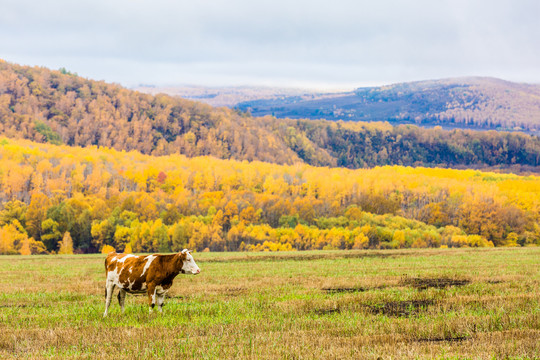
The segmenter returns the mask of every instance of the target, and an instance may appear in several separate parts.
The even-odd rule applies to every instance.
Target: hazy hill
[[[163,93],[174,96],[178,96],[187,99],[203,102],[215,107],[225,106],[233,108],[239,103],[256,100],[284,100],[291,97],[304,96],[313,92],[311,90],[296,88],[285,88],[258,86],[211,87],[201,86],[175,86],[159,87],[148,85],[140,85],[132,89],[134,90],[153,95]]]
[[[0,61],[0,133],[13,138],[24,138],[36,141],[79,146],[104,146],[122,150],[137,150],[146,154],[161,155],[179,153],[189,156],[210,155],[223,159],[256,160],[285,164],[301,162],[319,166],[340,166],[354,168],[394,164],[398,165],[483,168],[488,167],[512,168],[516,171],[533,169],[540,165],[540,141],[538,137],[520,134],[433,129],[425,129],[407,125],[393,127],[386,123],[349,123],[319,120],[277,119],[271,116],[256,117],[227,108],[214,108],[208,105],[162,94],[153,96],[124,88],[118,85],[85,79],[65,71],[52,71],[46,68],[21,66]]]
[[[395,84],[387,86],[359,88],[352,92],[337,94],[320,94],[248,101],[237,104],[237,108],[250,111],[253,115],[258,116],[270,114],[278,117],[360,121],[388,121],[392,123],[415,123],[421,125],[439,125],[451,127],[468,127],[490,129],[524,130],[532,132],[540,132],[540,85],[520,84],[492,78],[468,77]]]

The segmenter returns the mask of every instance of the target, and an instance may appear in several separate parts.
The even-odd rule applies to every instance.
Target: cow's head
[[[184,249],[181,253],[181,258],[182,256],[183,263],[181,271],[184,274],[191,274],[195,275],[200,273],[200,269],[195,262],[192,255],[191,256],[191,252],[186,249]]]

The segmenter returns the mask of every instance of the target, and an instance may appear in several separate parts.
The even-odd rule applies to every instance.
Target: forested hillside
[[[211,157],[188,158],[182,155],[155,156],[95,147],[84,148],[52,145],[3,138],[0,144],[0,253],[96,252],[108,245],[119,251],[154,252],[176,251],[186,247],[200,251],[244,250],[251,251],[265,250],[383,248],[540,245],[540,178],[466,170],[415,168],[394,166],[363,170],[317,167],[302,164],[288,165],[215,159]]]
[[[359,121],[389,121],[394,124],[405,123],[413,123],[421,125],[441,125],[447,127],[471,127],[481,129],[493,129],[524,130],[540,134],[540,85],[514,83],[493,78],[469,77],[395,84],[390,86],[360,88],[352,92],[337,94],[307,94],[303,96],[296,96],[248,101],[237,104],[237,108],[251,111],[252,115],[261,116],[270,114],[279,117]]]
[[[44,68],[20,66],[0,61],[0,133],[11,138],[24,138],[40,142],[78,146],[99,145],[127,151],[135,150],[151,155],[183,154],[190,156],[211,155],[223,159],[258,160],[282,164],[306,163],[318,166],[338,166],[357,168],[396,164],[400,165],[483,168],[488,167],[511,168],[516,171],[533,170],[540,165],[540,141],[538,137],[515,133],[481,132],[459,130],[425,129],[409,125],[393,127],[386,123],[353,123],[322,121],[278,119],[271,116],[255,117],[226,108],[213,108],[207,105],[161,94],[154,96],[126,89],[118,85],[84,79],[65,70],[53,71]]]

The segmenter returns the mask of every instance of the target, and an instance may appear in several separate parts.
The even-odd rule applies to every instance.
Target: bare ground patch
[[[426,310],[431,305],[435,304],[435,301],[431,300],[408,300],[404,301],[392,301],[374,305],[364,304],[370,312],[374,314],[380,314],[390,316],[402,317],[406,317],[419,314],[421,312]]]
[[[459,342],[469,340],[473,338],[469,336],[458,336],[456,337],[441,337],[425,338],[413,339],[413,341],[420,342],[436,342],[434,343],[441,342]]]
[[[445,288],[453,286],[463,286],[471,283],[471,280],[463,278],[437,277],[429,277],[425,278],[413,277],[405,277],[401,279],[400,284],[413,287],[420,290],[424,290],[430,288]]]
[[[379,286],[367,287],[325,287],[321,288],[322,291],[326,293],[332,294],[343,293],[351,293],[362,292],[379,289],[387,288],[389,286],[383,285]]]
[[[305,311],[319,315],[326,315],[330,314],[341,313],[344,311],[363,311],[367,310],[369,313],[377,315],[383,315],[395,317],[406,317],[418,315],[418,314],[427,310],[427,308],[435,304],[436,302],[430,299],[426,299],[422,300],[390,301],[377,304],[357,304],[352,306],[350,303],[338,303],[332,305],[313,307]]]
[[[241,296],[247,293],[248,289],[244,287],[229,287],[225,288],[221,287],[206,289],[205,291],[205,295],[217,296],[221,296],[232,297]],[[183,294],[181,295],[171,294],[166,296],[167,298],[184,300],[193,298],[193,294]],[[142,294],[143,296],[147,296],[146,294]]]
[[[35,304],[2,304],[1,303],[0,308],[45,308],[52,307],[52,305],[48,304],[37,303]]]
[[[376,251],[371,250],[367,251],[351,251],[331,253],[323,253],[319,254],[310,252],[305,254],[300,251],[296,252],[290,252],[278,253],[270,255],[251,255],[247,253],[241,256],[221,257],[211,257],[198,259],[197,262],[204,263],[241,262],[253,262],[276,261],[307,261],[323,259],[342,259],[365,258],[394,258],[406,256],[430,256],[439,255],[439,253],[432,252],[430,253],[418,251]]]
[[[314,309],[313,312],[314,313],[318,315],[325,315],[337,313],[341,313],[341,309],[339,307],[335,307],[333,308],[328,308]]]
[[[321,289],[324,292],[332,294],[339,293],[348,293],[363,292],[369,290],[368,288],[362,287],[326,287]]]

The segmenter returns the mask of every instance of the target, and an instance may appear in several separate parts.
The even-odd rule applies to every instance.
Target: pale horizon
[[[258,86],[316,89],[350,89],[414,81],[475,76],[500,78],[507,81],[536,84],[540,83],[540,23],[536,20],[540,10],[540,3],[532,0],[512,1],[419,0],[415,1],[385,0],[375,3],[365,1],[337,0],[333,2],[300,0],[293,2],[281,0],[251,2],[246,0],[222,0],[192,2],[159,0],[150,3],[142,0],[84,1],[53,0],[40,3],[28,0],[4,0],[0,17],[0,58],[14,63],[58,69],[63,67],[84,77],[117,83],[130,88],[145,84],[163,87],[190,84],[209,87]]]

